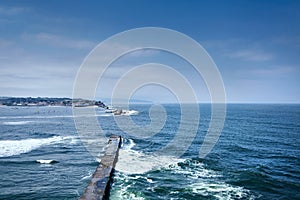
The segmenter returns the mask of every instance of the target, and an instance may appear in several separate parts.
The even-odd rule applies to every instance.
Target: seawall
[[[112,135],[109,139],[105,152],[104,156],[102,157],[101,161],[95,171],[85,191],[81,197],[80,196],[79,200],[97,200],[108,199],[111,181],[115,165],[118,159],[118,155],[119,149],[121,145],[121,138],[120,136]]]

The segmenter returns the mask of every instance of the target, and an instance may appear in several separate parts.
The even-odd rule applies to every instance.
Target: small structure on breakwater
[[[105,153],[93,175],[85,191],[81,197],[80,196],[79,200],[98,200],[107,199],[109,194],[110,186],[111,181],[115,165],[118,159],[118,155],[119,149],[121,145],[121,136],[112,135],[109,139],[105,152]]]

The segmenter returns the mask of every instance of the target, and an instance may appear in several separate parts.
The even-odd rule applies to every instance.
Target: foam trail
[[[123,115],[128,115],[126,116],[135,115],[139,114],[139,112],[135,110],[130,110],[126,111]]]
[[[186,161],[185,164],[188,164],[188,167],[182,167],[178,165],[173,165],[168,167],[164,169],[174,174],[181,174],[189,180],[190,184],[187,186],[193,193],[198,194],[205,196],[210,195],[214,196],[217,199],[223,200],[238,199],[255,199],[254,195],[250,194],[250,191],[242,187],[236,186],[231,185],[222,181],[222,174],[216,171],[206,168],[204,164],[200,162],[196,162]]]
[[[23,154],[23,153],[27,153],[31,151],[41,147],[42,146],[60,142],[64,140],[72,139],[74,137],[70,136],[66,137],[60,136],[54,136],[54,137],[38,139],[34,139],[14,140],[0,140],[0,157],[6,157]]]
[[[3,125],[23,125],[28,124],[34,122],[32,121],[12,121],[10,122],[2,122]]]
[[[255,196],[251,194],[249,190],[245,189],[242,187],[235,186],[222,182],[218,182],[214,183],[210,182],[199,182],[197,183],[191,184],[190,187],[191,188],[193,193],[198,194],[205,196],[209,194],[213,195],[216,199],[224,200],[243,199],[251,199],[249,200],[255,199]]]
[[[46,114],[45,116],[39,115],[29,115],[27,116],[1,116],[0,119],[42,119],[57,118],[71,118],[74,116],[72,115],[51,115],[53,116],[49,115],[47,116]]]

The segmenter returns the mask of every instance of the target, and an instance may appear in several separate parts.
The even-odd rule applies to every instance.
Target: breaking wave
[[[193,198],[197,199],[198,197],[212,199],[251,199],[257,198],[248,190],[242,187],[232,185],[224,181],[224,177],[220,172],[210,169],[200,161],[191,159],[181,159],[165,156],[148,155],[144,153],[132,149],[135,145],[134,141],[130,139],[120,150],[119,155],[119,159],[116,165],[117,172],[114,178],[117,181],[111,193],[111,199],[146,199],[155,193],[155,197],[158,199],[188,199]],[[178,186],[170,190],[168,184],[175,181],[178,182]],[[143,185],[143,189],[135,189],[135,185]],[[158,174],[164,174],[163,177]]]
[[[64,137],[62,136],[54,136],[54,137],[38,139],[33,139],[13,140],[1,140],[0,143],[0,157],[8,157],[23,154],[39,148],[43,146],[52,144],[64,141],[65,140],[69,140],[74,141],[74,137],[72,136],[68,136]]]
[[[183,161],[183,159],[180,159],[168,156],[157,156],[137,151],[132,149],[135,145],[134,141],[131,138],[128,145],[124,145],[123,148],[120,149],[119,154],[119,158],[115,168],[118,171],[129,174],[142,174],[150,171],[156,169],[161,168],[165,166]]]
[[[36,160],[36,162],[42,164],[47,164],[56,163],[59,161],[51,160]]]

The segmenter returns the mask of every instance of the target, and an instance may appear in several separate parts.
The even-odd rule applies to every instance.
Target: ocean
[[[114,134],[121,135],[123,139],[110,193],[110,199],[147,199],[151,200],[164,199],[182,200],[191,199],[300,199],[300,104],[228,104],[225,123],[221,136],[212,151],[204,158],[198,158],[199,148],[208,129],[211,116],[211,108],[209,104],[200,104],[200,121],[194,141],[190,144],[186,152],[178,158],[166,155],[156,156],[155,151],[167,145],[179,128],[180,123],[193,123],[192,119],[185,122],[181,122],[180,104],[167,104],[163,106],[166,112],[166,123],[154,136],[142,138],[126,133],[119,128],[111,114],[106,113],[100,108],[96,109],[97,118],[101,127],[106,135]],[[98,163],[82,143],[76,129],[71,107],[7,107],[1,106],[0,113],[0,199],[77,199],[84,191]],[[151,121],[148,113],[150,105],[130,105],[130,109],[139,111],[132,116],[117,116],[123,118],[130,117],[138,126],[148,126]],[[187,136],[190,130],[186,130]]]

